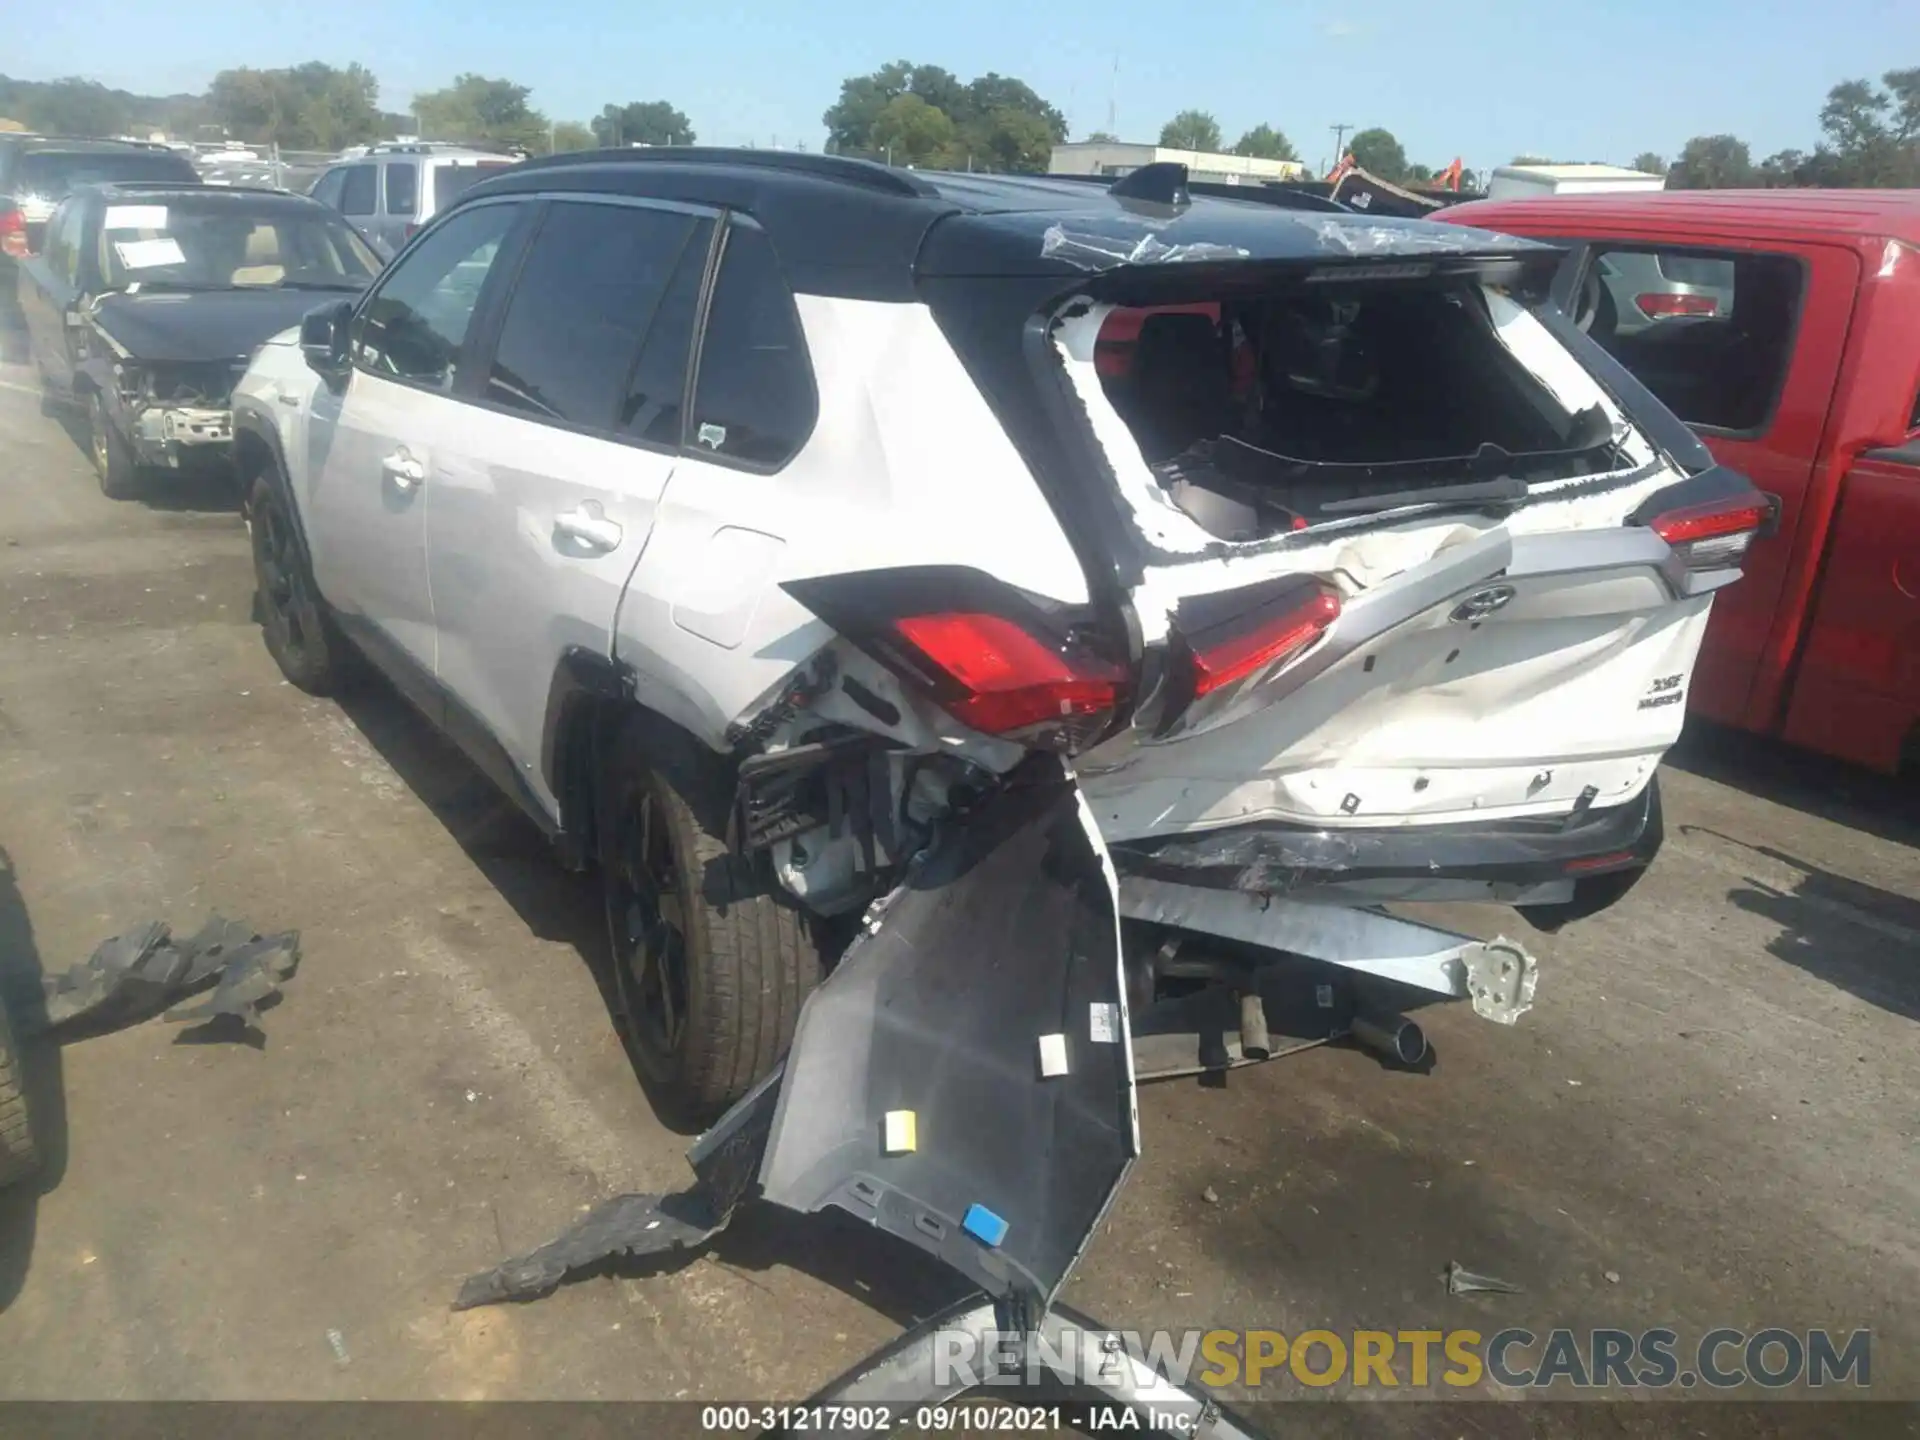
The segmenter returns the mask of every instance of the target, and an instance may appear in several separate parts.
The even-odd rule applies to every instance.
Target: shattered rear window
[[[1203,527],[1224,538],[1245,539],[1311,524],[1376,494],[1513,477],[1556,479],[1612,468],[1611,424],[1597,412],[1570,413],[1499,339],[1479,284],[1410,285],[1356,283],[1307,285],[1207,302],[1113,309],[1102,321],[1094,358],[1102,386],[1158,480]]]

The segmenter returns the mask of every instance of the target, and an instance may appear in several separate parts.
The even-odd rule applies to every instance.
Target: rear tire
[[[258,616],[267,648],[289,683],[317,697],[332,693],[337,683],[344,645],[314,585],[308,558],[279,488],[263,475],[253,479],[245,501],[254,560]]]
[[[614,973],[637,1066],[645,1079],[680,1117],[702,1125],[721,1114],[779,1062],[790,1045],[802,1004],[821,979],[821,956],[807,919],[783,898],[752,862],[732,854],[724,839],[724,805],[694,803],[684,792],[704,789],[695,765],[675,766],[658,755],[660,728],[635,721],[620,734],[600,786],[600,866]]]
[[[31,1114],[23,1059],[5,1003],[0,1000],[0,1187],[9,1186],[27,1178],[40,1168],[41,1158]]]
[[[110,500],[136,499],[142,487],[140,470],[124,438],[112,423],[101,395],[97,390],[89,394],[87,402],[90,457],[95,467],[102,493]]]

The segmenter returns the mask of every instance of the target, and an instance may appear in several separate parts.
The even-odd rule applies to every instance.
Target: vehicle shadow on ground
[[[1920,776],[1897,779],[1767,738],[1689,718],[1680,741],[1667,755],[1662,763],[1750,794],[1894,842],[1920,848]]]
[[[1768,920],[1781,928],[1767,948],[1773,955],[1877,1007],[1912,1020],[1920,1020],[1920,902],[1824,870],[1770,847],[1754,847],[1755,853],[1803,874],[1790,890],[1783,891],[1755,878],[1728,894],[1731,905]]]
[[[21,896],[12,862],[4,850],[0,850],[0,992],[4,993],[20,1055],[23,1084],[42,1161],[40,1172],[0,1192],[0,1313],[9,1307],[24,1285],[34,1254],[40,1198],[58,1185],[66,1167],[67,1144],[63,1067],[60,1046],[40,1034],[45,1018],[42,964],[29,914]]]

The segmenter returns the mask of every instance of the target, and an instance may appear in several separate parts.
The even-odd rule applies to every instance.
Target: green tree
[[[595,148],[597,142],[595,133],[588,125],[572,121],[556,123],[551,129],[552,150],[554,154]]]
[[[1524,153],[1514,156],[1509,163],[1518,166],[1542,165],[1552,163],[1547,157],[1534,154]]]
[[[1735,137],[1725,134],[1692,138],[1687,141],[1670,172],[1669,183],[1675,189],[1710,189],[1743,187],[1754,183],[1755,174],[1748,145]]]
[[[1884,91],[1865,80],[1850,80],[1832,87],[1820,115],[1820,126],[1828,138],[1839,183],[1854,186],[1903,187],[1920,183],[1920,90],[1920,70],[1887,71]]]
[[[1666,176],[1670,167],[1665,158],[1653,152],[1643,152],[1633,159],[1631,168],[1642,173]]]
[[[1285,135],[1270,125],[1263,123],[1245,132],[1235,144],[1232,153],[1243,156],[1282,161],[1298,161],[1300,157],[1295,147]]]
[[[111,136],[125,132],[131,114],[124,92],[111,91],[97,82],[80,78],[65,78],[45,84],[32,99],[27,115],[32,127],[46,133],[79,136]]]
[[[947,165],[951,162],[957,131],[951,119],[945,112],[914,93],[903,93],[890,100],[875,119],[869,135],[873,148],[886,154],[890,163],[922,167]]]
[[[1118,143],[1118,137],[1110,132],[1102,130],[1096,130],[1085,135],[1080,143]]]
[[[500,79],[463,72],[445,89],[416,95],[414,105],[424,138],[515,146],[531,151],[545,147],[547,127],[546,117],[527,103],[531,88]]]
[[[621,146],[634,144],[687,146],[695,142],[695,133],[687,116],[666,101],[648,101],[606,106],[592,122],[592,130],[603,146]]]
[[[1372,174],[1392,183],[1400,183],[1408,177],[1408,163],[1402,145],[1390,131],[1376,127],[1360,131],[1352,137],[1347,148],[1359,166]]]
[[[1218,121],[1209,113],[1194,109],[1181,112],[1164,125],[1159,137],[1159,144],[1165,147],[1207,152],[1219,152],[1223,142]]]
[[[271,71],[242,67],[217,73],[208,89],[208,106],[216,122],[231,136],[253,143],[278,144],[291,148],[335,149],[377,138],[387,130],[385,118],[377,107],[378,82],[371,72],[357,63],[340,69],[318,61]]]
[[[880,155],[892,144],[899,159],[901,133],[906,133],[915,149],[925,149],[929,136],[938,132],[940,123],[911,105],[896,108],[896,102],[909,96],[945,118],[954,132],[939,163],[965,163],[970,156],[974,167],[1001,170],[1044,170],[1049,162],[1052,145],[1067,138],[1066,117],[1019,79],[991,72],[964,84],[945,68],[901,60],[843,82],[839,98],[822,118],[829,132],[829,150]]]

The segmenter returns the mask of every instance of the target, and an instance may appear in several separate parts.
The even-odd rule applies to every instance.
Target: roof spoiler
[[[1113,183],[1109,192],[1115,198],[1185,209],[1191,202],[1188,188],[1189,166],[1178,162],[1154,162],[1138,168]]]

